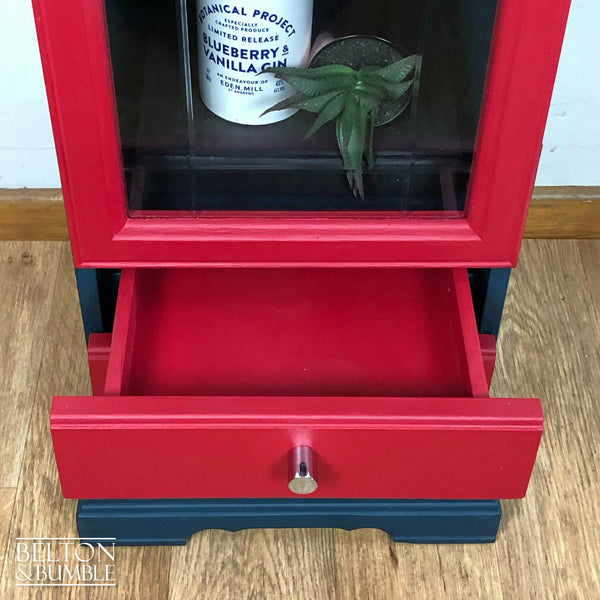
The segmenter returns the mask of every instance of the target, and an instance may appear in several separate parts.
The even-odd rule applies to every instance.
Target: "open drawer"
[[[311,474],[319,485],[311,497],[481,499],[522,497],[526,490],[542,432],[542,410],[538,399],[490,399],[465,269],[129,269],[122,274],[103,396],[54,398],[50,424],[64,496],[80,498],[210,498],[294,497],[288,486],[293,448],[311,449]]]

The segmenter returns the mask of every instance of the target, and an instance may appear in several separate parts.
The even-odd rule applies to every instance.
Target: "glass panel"
[[[295,0],[233,0],[223,3],[198,0],[105,0],[130,212],[131,216],[145,216],[157,211],[179,211],[165,214],[184,216],[201,211],[444,211],[448,217],[460,217],[464,212],[497,0],[392,0]],[[332,65],[382,67],[414,55],[414,67],[403,80],[376,72],[357,93],[356,75],[343,79],[350,71],[321,77],[313,70],[300,73],[303,79],[285,82],[261,71],[266,67]],[[301,89],[311,109],[319,104],[334,114],[330,101],[344,97],[337,108],[342,125],[334,119],[305,140],[316,114],[305,110],[262,112]],[[378,125],[373,131],[374,165],[361,162],[362,175],[347,176],[364,144],[367,158],[370,134],[369,118],[376,114]],[[342,158],[336,132],[340,127],[346,163]],[[241,124],[235,121],[258,123],[277,119],[269,124]],[[348,108],[354,102],[361,110]],[[378,103],[378,113],[369,112]]]

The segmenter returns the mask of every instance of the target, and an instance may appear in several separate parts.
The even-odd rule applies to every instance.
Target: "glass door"
[[[83,267],[162,266],[510,266],[516,263],[536,169],[570,0],[371,0],[222,0],[33,0],[75,261]]]
[[[496,0],[429,0],[425,2],[377,0],[367,3],[357,0],[314,0],[299,0],[294,8],[286,0],[214,2],[207,0],[105,0],[129,210],[130,217],[149,216],[167,211],[176,217],[206,211],[341,211],[448,212],[447,217],[464,215],[497,4]],[[368,161],[371,127],[368,113],[360,168],[360,189],[353,188],[336,133],[340,113],[307,139],[306,135],[319,113],[291,109],[259,114],[299,91],[292,84],[264,71],[270,67],[304,67],[309,78],[325,65],[342,65],[356,70],[388,66],[410,57],[402,87],[380,98],[375,88],[358,97],[366,103],[378,102],[372,133],[373,161]],[[346,93],[346,105],[353,103],[347,82],[331,71],[320,78],[340,79],[339,87],[329,85],[325,94]],[[359,131],[365,115],[355,114],[350,126]]]

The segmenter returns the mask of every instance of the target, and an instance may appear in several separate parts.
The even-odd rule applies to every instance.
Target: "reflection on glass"
[[[105,0],[130,212],[134,216],[160,211],[186,211],[243,211],[452,211],[464,211],[497,1],[493,0],[429,0],[421,3],[410,0],[315,0],[314,5],[303,4],[306,13],[312,7],[311,41],[313,50],[345,36],[370,36],[385,39],[399,56],[418,55],[408,106],[387,124],[375,128],[373,139],[376,163],[372,170],[363,162],[364,200],[350,190],[336,138],[335,120],[328,123],[305,140],[315,115],[302,110],[280,121],[263,125],[242,125],[216,116],[202,101],[200,74],[206,75],[206,51],[201,12],[207,5],[219,11],[220,3],[191,0]],[[262,63],[250,60],[250,47],[241,42],[242,33],[233,27],[268,29],[273,23],[284,36],[292,19],[277,14],[275,7],[284,0],[255,3],[263,10],[255,17],[251,0],[233,4],[245,12],[251,25],[240,25],[243,15],[220,14],[219,23],[230,23],[222,32],[213,26],[211,51],[238,53],[239,61]],[[283,54],[282,37],[266,45]],[[236,111],[244,111],[243,94],[235,97]],[[243,33],[246,38],[275,35],[259,31]]]

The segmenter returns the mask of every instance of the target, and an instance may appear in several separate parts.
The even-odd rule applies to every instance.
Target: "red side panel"
[[[88,361],[92,390],[93,395],[103,395],[104,389],[110,354],[111,338],[111,333],[91,333],[88,342]]]
[[[491,385],[492,380],[495,368],[497,354],[495,337],[491,334],[481,334],[479,337],[484,368],[488,389]]]
[[[297,445],[311,445],[318,457],[319,486],[313,497],[382,498],[511,498],[524,496],[542,432],[542,412],[539,400],[418,398],[288,397],[55,397],[52,412],[52,432],[63,492],[66,497],[93,498],[291,497],[287,487],[287,452]]]

